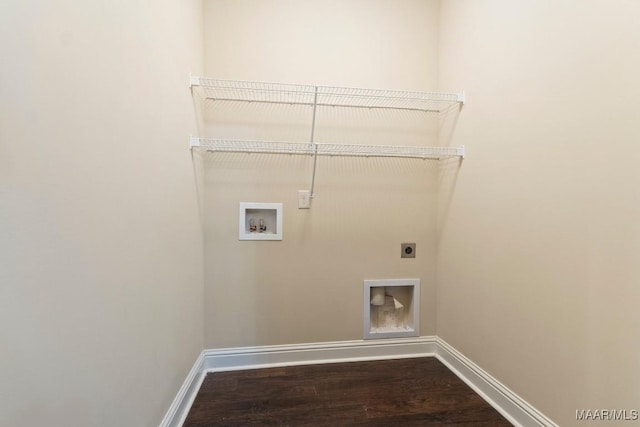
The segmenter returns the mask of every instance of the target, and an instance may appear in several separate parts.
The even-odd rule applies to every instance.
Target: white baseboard
[[[398,358],[434,356],[436,351],[436,337],[419,337],[418,338],[347,341],[269,346],[235,348],[205,351],[205,369],[210,372],[300,365],[388,359]]]
[[[166,414],[159,427],[173,427],[182,426],[204,379],[206,373],[204,368],[205,362],[203,351],[197,359]]]
[[[197,360],[161,424],[160,427],[180,427],[184,421],[206,374],[212,372],[317,364],[420,357],[436,357],[513,424],[520,427],[558,427],[554,423],[474,363],[441,339],[434,336],[427,337],[333,342],[233,348],[205,350]]]
[[[479,395],[513,424],[520,427],[558,427],[556,424],[473,362],[443,340],[437,337],[437,348],[436,357]]]

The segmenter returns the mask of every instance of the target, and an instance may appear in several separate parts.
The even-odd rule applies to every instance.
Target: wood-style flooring
[[[185,422],[184,427],[264,425],[269,426],[512,426],[509,422],[434,357],[300,366],[213,373],[207,375]]]

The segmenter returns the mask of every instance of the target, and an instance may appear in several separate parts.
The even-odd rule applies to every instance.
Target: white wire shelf
[[[311,143],[268,141],[223,139],[215,139],[191,137],[190,144],[192,148],[201,149],[211,152],[254,153],[286,154],[297,155],[347,156],[354,157],[386,157],[432,159],[438,159],[452,157],[464,157],[464,147],[434,147],[412,146],[367,145],[324,143]]]
[[[306,105],[306,106],[375,109],[391,109],[417,111],[432,113],[437,113],[447,110],[453,106],[464,104],[464,93],[450,93],[386,90],[340,87],[305,85],[259,82],[227,80],[191,76],[191,88],[203,101],[230,101],[275,104]]]

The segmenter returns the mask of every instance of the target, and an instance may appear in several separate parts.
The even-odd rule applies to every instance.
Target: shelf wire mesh
[[[406,110],[433,113],[446,113],[461,103],[459,95],[455,93],[445,93],[355,88],[243,81],[205,78],[195,78],[196,83],[192,87],[196,95],[205,101],[235,101],[253,103],[286,104],[325,107],[336,107],[374,109]],[[464,155],[462,149],[447,147],[400,146],[390,145],[372,145],[294,142],[199,138],[193,148],[201,148],[214,152],[261,153],[308,155],[345,156],[372,157],[440,158]]]
[[[242,81],[225,80],[206,78],[200,78],[200,85],[195,87],[199,93],[201,98],[212,101],[237,101],[282,104],[292,104],[313,105],[314,99],[315,87],[310,85],[302,85],[275,83]]]
[[[323,143],[310,143],[267,141],[199,138],[196,147],[212,152],[259,153],[303,155],[314,155],[317,149],[317,154],[323,156],[379,157],[396,157],[425,159],[430,158],[436,159],[461,155],[459,149],[454,147],[395,146],[385,145],[370,145]]]
[[[207,101],[238,101],[262,103],[305,105],[309,106],[330,107],[360,108],[369,109],[388,109],[411,110],[427,112],[438,112],[443,111],[460,102],[458,93],[447,93],[389,90],[291,84],[259,82],[227,80],[208,78],[198,78],[199,84],[194,86],[196,92],[203,99]],[[314,98],[317,90],[317,100]]]
[[[211,139],[199,138],[199,147],[206,149],[207,151],[216,152],[256,153],[283,154],[305,154],[309,155],[314,154],[314,145],[309,143],[289,142],[269,141],[247,140],[225,139]]]

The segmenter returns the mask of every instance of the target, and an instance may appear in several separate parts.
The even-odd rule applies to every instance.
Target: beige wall
[[[68,1],[3,1],[0,6],[0,49],[3,63],[0,78],[0,426],[157,426],[202,348],[202,241],[191,157],[187,148],[188,135],[197,131],[188,86],[188,72],[202,69],[202,7],[199,1],[90,2]]]
[[[639,409],[640,395],[640,295],[638,254],[640,250],[640,203],[638,196],[640,146],[638,142],[638,77],[640,73],[640,3],[632,1],[555,1],[534,2],[449,0],[441,2],[439,86],[464,86],[469,98],[453,136],[455,144],[465,144],[469,154],[458,174],[447,170],[440,191],[438,265],[438,334],[562,426],[576,425],[575,409]]]
[[[316,180],[316,194],[310,210],[297,210],[297,190],[310,188],[312,166],[310,158],[266,155],[218,154],[205,157],[205,346],[218,347],[359,339],[363,338],[363,279],[422,278],[421,334],[435,334],[435,230],[437,167],[436,161],[351,158],[319,158]],[[437,82],[437,27],[438,5],[437,1],[229,1],[213,0],[205,2],[205,69],[207,76],[220,78],[397,89],[434,90]],[[433,118],[410,114],[333,110],[318,111],[316,141],[429,145],[437,136]],[[209,107],[206,135],[247,138],[263,138],[308,141],[311,111],[292,107],[221,105]],[[240,202],[284,202],[284,240],[280,242],[238,241],[238,206]],[[400,259],[400,242],[417,242],[417,259]]]

